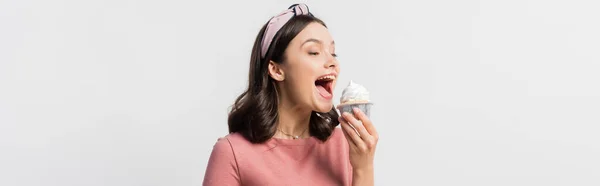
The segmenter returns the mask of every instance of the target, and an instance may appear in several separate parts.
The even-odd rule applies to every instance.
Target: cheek
[[[296,90],[304,90],[311,89],[314,84],[313,76],[310,72],[304,71],[300,71],[300,69],[293,74],[293,75],[290,80],[293,85],[293,88]]]
[[[311,61],[299,61],[292,66],[290,64],[290,75],[294,77],[292,77],[294,81],[299,83],[303,82],[305,83],[311,81],[313,84],[317,73],[316,67],[309,62]]]
[[[297,101],[304,102],[309,100],[312,97],[314,89],[315,89],[314,84],[313,76],[312,76],[308,73],[305,71],[300,70],[302,69],[297,69],[294,73],[290,73],[290,77],[288,82],[286,82],[289,86],[287,92]]]
[[[289,76],[290,84],[292,84],[291,88],[293,92],[302,92],[302,94],[306,94],[310,92],[307,91],[313,91],[315,78],[320,74],[317,63],[307,58],[298,57],[293,60],[287,61],[289,62],[287,68]],[[309,96],[307,95],[298,95],[301,96]]]

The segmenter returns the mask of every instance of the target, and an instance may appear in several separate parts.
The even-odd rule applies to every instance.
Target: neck
[[[278,131],[274,137],[281,138],[293,138],[289,135],[298,136],[301,138],[305,138],[310,136],[308,129],[309,125],[310,117],[312,110],[295,106],[298,105],[288,101],[290,99],[281,99],[278,106],[278,124],[277,122]]]

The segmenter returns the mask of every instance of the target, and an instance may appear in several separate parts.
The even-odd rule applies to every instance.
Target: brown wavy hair
[[[278,32],[275,36],[264,58],[261,58],[261,43],[267,23],[265,24],[259,32],[254,43],[250,59],[249,72],[248,87],[235,101],[231,108],[228,119],[229,133],[239,133],[252,143],[262,143],[273,137],[277,129],[278,115],[278,96],[275,80],[270,77],[268,71],[268,65],[271,60],[279,64],[285,63],[284,51],[295,36],[299,34],[305,27],[311,23],[315,22],[327,27],[323,21],[310,14],[296,16],[289,20]],[[336,126],[339,125],[338,114],[332,104],[332,108],[329,112],[321,113],[314,111],[311,112],[309,123],[309,134],[323,141],[327,140]]]

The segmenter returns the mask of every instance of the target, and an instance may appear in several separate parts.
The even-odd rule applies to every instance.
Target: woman
[[[378,135],[369,118],[359,110],[355,110],[354,114],[344,113],[340,118],[332,104],[333,92],[340,69],[336,58],[334,42],[323,21],[313,16],[305,4],[296,4],[270,20],[260,31],[253,46],[250,64],[248,89],[238,97],[231,109],[228,121],[230,134],[217,140],[208,163],[203,185],[310,185],[314,186],[329,185],[373,185],[373,161]],[[341,129],[336,127],[341,123]]]

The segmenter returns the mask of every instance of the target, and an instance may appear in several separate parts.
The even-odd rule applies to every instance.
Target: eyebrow
[[[309,42],[314,42],[320,44],[322,44],[322,41],[314,38],[310,38],[308,39],[302,43],[301,47],[305,44]],[[335,41],[332,41],[331,44],[334,45],[335,43]]]

